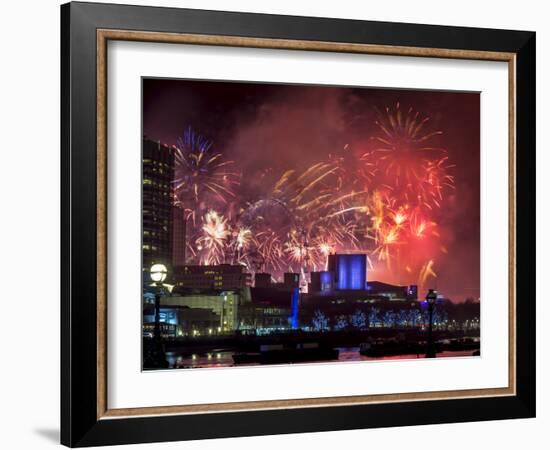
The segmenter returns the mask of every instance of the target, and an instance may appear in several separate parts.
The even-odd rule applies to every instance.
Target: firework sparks
[[[276,272],[281,270],[284,266],[284,262],[283,255],[284,257],[283,245],[277,233],[272,230],[268,230],[258,233],[256,239],[258,243],[256,254],[260,257],[256,259],[256,265],[259,270],[265,270],[269,268]]]
[[[454,188],[454,178],[447,173],[453,166],[448,163],[447,150],[431,142],[443,134],[441,130],[430,131],[428,125],[430,118],[422,116],[411,108],[406,112],[402,111],[399,102],[394,108],[386,107],[385,111],[375,123],[379,130],[379,134],[371,138],[375,146],[372,150],[364,153],[361,159],[367,167],[376,166],[375,173],[379,174],[382,182],[387,184],[393,192],[394,196],[400,197],[404,203],[419,203],[428,208],[439,207],[445,187]]]
[[[208,265],[214,265],[224,263],[226,242],[230,234],[230,232],[227,227],[227,219],[220,215],[215,211],[211,210],[205,215],[202,228],[203,234],[197,241],[197,249],[202,251],[202,263]]]
[[[296,263],[302,263],[302,261],[306,256],[306,249],[299,244],[293,241],[289,241],[285,243],[285,250],[288,254],[291,260]]]
[[[323,256],[327,256],[330,254],[335,252],[335,246],[327,242],[322,242],[317,245],[317,249]]]
[[[247,248],[252,238],[251,231],[249,228],[242,228],[238,230],[236,241],[237,249],[242,250]]]
[[[218,202],[227,203],[227,197],[235,197],[234,189],[239,183],[239,174],[228,170],[234,165],[234,161],[226,161],[221,153],[212,152],[213,142],[196,133],[189,127],[185,131],[182,137],[178,138],[175,148],[175,176],[173,182],[173,187],[176,203],[187,211],[189,216],[195,221],[198,207],[206,200],[207,193]]]
[[[395,223],[398,227],[402,225],[407,219],[407,214],[405,213],[400,209],[398,212],[394,213],[392,213],[392,216]]]

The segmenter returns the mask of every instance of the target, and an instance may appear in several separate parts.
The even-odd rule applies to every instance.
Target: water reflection
[[[235,352],[227,351],[214,351],[205,353],[182,354],[173,352],[167,354],[167,358],[170,368],[201,368],[226,367],[235,366],[232,356]],[[413,354],[395,355],[380,357],[370,357],[359,354],[359,347],[354,347],[344,348],[338,348],[339,354],[337,361],[349,362],[354,361],[381,360],[394,360],[415,359],[424,358],[424,354]],[[437,358],[472,356],[472,349],[465,351],[445,351],[437,354]],[[324,361],[319,361],[319,363],[335,362],[333,361]],[[247,364],[245,365],[260,365],[258,364]],[[245,364],[238,364],[243,367]]]

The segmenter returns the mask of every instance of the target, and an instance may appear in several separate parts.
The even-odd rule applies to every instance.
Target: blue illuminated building
[[[329,256],[328,264],[329,272],[333,272],[334,276],[335,288],[338,290],[366,290],[367,275],[366,254],[335,254]]]
[[[292,296],[291,307],[291,314],[292,314],[290,318],[291,328],[294,329],[298,329],[298,320],[299,298],[299,288],[294,288]]]
[[[333,285],[333,277],[332,273],[327,271],[324,271],[320,273],[320,281],[321,291],[327,291],[332,289]]]
[[[334,287],[334,276],[333,272],[327,271],[322,271],[320,272],[311,272],[310,276],[311,280],[309,290],[309,292],[322,293],[329,293],[333,291]]]

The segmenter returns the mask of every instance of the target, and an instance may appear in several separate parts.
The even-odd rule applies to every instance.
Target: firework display
[[[255,273],[270,273],[276,281],[286,272],[303,274],[306,280],[311,272],[326,270],[329,255],[340,253],[366,254],[370,277],[398,284],[417,284],[420,290],[436,285],[442,275],[445,286],[451,280],[453,293],[463,298],[479,295],[479,275],[475,271],[478,252],[479,186],[476,176],[480,163],[474,159],[480,145],[475,126],[464,135],[464,126],[472,127],[479,108],[478,94],[342,88],[264,85],[191,81],[149,81],[145,96],[145,104],[152,104],[144,118],[144,128],[153,140],[158,136],[173,153],[174,171],[170,189],[178,229],[184,228],[180,265],[242,265],[253,278]],[[464,266],[472,267],[463,287],[452,281]],[[474,236],[464,247],[457,242],[460,234]],[[473,118],[465,126],[468,113]]]
[[[422,287],[430,277],[436,277],[436,260],[441,248],[437,222],[438,210],[445,204],[446,195],[454,189],[453,166],[444,147],[434,144],[433,139],[442,135],[443,131],[430,129],[430,118],[410,108],[404,112],[399,103],[386,107],[376,124],[378,129],[370,139],[370,148],[356,150],[349,144],[333,152],[324,160],[315,161],[303,170],[289,167],[276,174],[272,169],[264,192],[258,192],[256,198],[245,200],[240,188],[241,173],[237,162],[227,159],[212,141],[187,127],[175,145],[175,178],[173,184],[175,206],[183,209],[188,233],[189,263],[210,265],[223,263],[242,264],[251,272],[264,271],[278,275],[284,271],[302,273],[326,269],[328,254],[339,252],[363,252],[368,254],[370,269],[383,265],[390,269],[402,259],[408,261],[404,269]]]

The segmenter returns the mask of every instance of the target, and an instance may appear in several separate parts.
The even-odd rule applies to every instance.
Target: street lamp
[[[160,322],[160,304],[165,286],[170,290],[170,286],[163,284],[167,277],[167,267],[163,264],[153,264],[150,269],[150,276],[153,283],[151,284],[155,289],[155,311],[154,334],[152,340],[148,339],[144,340],[143,345],[143,366],[145,370],[156,369],[164,369],[168,367],[168,362],[167,362],[163,344],[161,337]]]
[[[150,275],[153,282],[158,283],[162,283],[166,279],[167,273],[167,269],[165,265],[163,264],[154,264],[150,269]]]
[[[428,305],[429,320],[428,337],[427,349],[426,354],[426,358],[436,358],[436,353],[433,341],[433,314],[434,308],[437,298],[437,291],[433,289],[429,289],[429,290],[426,296],[426,300]]]
[[[160,342],[161,338],[160,325],[160,301],[163,287],[163,283],[167,276],[167,269],[165,265],[161,264],[154,264],[150,269],[150,276],[156,287],[155,294],[155,313],[154,334],[154,338],[156,342]]]

